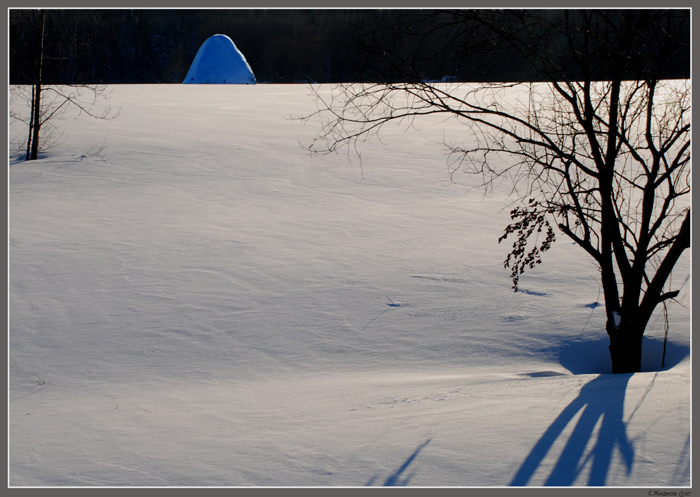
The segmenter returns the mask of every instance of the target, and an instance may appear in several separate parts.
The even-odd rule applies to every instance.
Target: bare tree
[[[10,115],[11,119],[25,124],[28,131],[26,141],[26,160],[37,160],[40,150],[45,150],[59,142],[61,130],[52,125],[54,121],[69,109],[76,110],[80,113],[98,119],[111,119],[117,116],[119,112],[113,112],[108,103],[110,93],[106,85],[92,84],[46,85],[43,79],[43,67],[47,56],[45,51],[47,14],[46,9],[36,11],[23,11],[24,18],[35,16],[39,27],[34,52],[34,68],[32,76],[32,84],[28,86],[11,86],[10,91],[11,98]],[[15,20],[22,19],[16,15]],[[58,55],[53,58],[64,58]]]
[[[500,241],[516,238],[504,264],[510,270],[516,292],[521,273],[537,265],[555,240],[555,227],[591,256],[597,264],[604,295],[613,374],[640,371],[642,338],[654,310],[679,295],[678,289],[668,287],[673,267],[690,244],[690,81],[665,79],[671,59],[688,44],[685,11],[588,10],[584,11],[457,11],[449,24],[451,30],[458,22],[480,29],[495,50],[517,55],[528,62],[530,81],[522,83],[458,84],[433,84],[415,77],[416,71],[406,72],[408,82],[398,82],[396,73],[383,82],[334,86],[330,99],[316,94],[321,130],[309,148],[313,153],[328,153],[378,134],[386,123],[434,114],[451,115],[462,121],[470,132],[464,145],[450,145],[452,175],[460,171],[481,176],[487,189],[504,180],[512,181],[514,209]]]

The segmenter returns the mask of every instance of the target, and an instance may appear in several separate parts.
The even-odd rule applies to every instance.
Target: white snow
[[[612,312],[613,318],[613,324],[615,328],[619,327],[619,326],[621,322],[621,318],[620,314],[615,311]]]
[[[311,139],[317,127],[288,118],[314,110],[308,87],[292,85],[220,86],[115,86],[111,106],[123,106],[119,118],[107,122],[64,116],[65,142],[34,162],[10,161],[9,178],[9,485],[14,486],[376,486],[380,485],[494,487],[524,485],[690,486],[690,341],[689,254],[673,273],[681,305],[669,306],[670,329],[665,368],[659,372],[664,334],[663,315],[655,314],[644,343],[644,373],[611,376],[596,266],[561,235],[541,266],[521,277],[522,292],[514,293],[502,262],[510,245],[496,243],[509,217],[504,195],[464,194],[470,178],[448,185],[442,136],[461,137],[463,129],[455,122],[425,121],[421,130],[387,129],[384,141],[364,143],[362,164],[353,156],[308,157],[298,145]],[[105,156],[85,153],[103,143],[110,145]]]
[[[245,57],[227,35],[217,34],[208,38],[199,49],[194,59],[183,83],[188,84],[255,84],[256,81],[252,70]]]

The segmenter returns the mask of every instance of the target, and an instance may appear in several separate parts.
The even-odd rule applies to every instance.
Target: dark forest
[[[202,10],[100,9],[59,9],[47,11],[44,35],[42,78],[43,84],[76,84],[81,83],[128,84],[181,83],[201,44],[212,34],[227,34],[249,61],[259,83],[320,83],[411,79],[467,81],[515,81],[536,80],[538,75],[527,73],[527,62],[500,48],[490,39],[481,36],[477,25],[470,22],[469,11],[448,11],[426,10],[258,9]],[[30,84],[33,80],[37,47],[41,34],[38,11],[27,9],[10,10],[10,84]],[[664,78],[688,78],[690,70],[690,10],[680,10],[671,17],[675,27],[687,33],[688,43],[681,43],[673,53],[667,54],[668,63]],[[553,48],[542,45],[543,52]],[[503,10],[506,18],[512,12]]]

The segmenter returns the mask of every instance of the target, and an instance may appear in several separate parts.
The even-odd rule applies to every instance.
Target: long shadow
[[[429,439],[419,446],[396,471],[385,480],[382,486],[407,486],[413,475],[412,474],[402,478],[403,473],[405,472],[415,459],[423,448],[432,440]],[[365,486],[371,486],[378,477],[373,477]]]
[[[527,485],[545,459],[550,449],[580,411],[579,419],[558,459],[544,485],[549,486],[571,486],[589,465],[591,471],[585,484],[593,486],[605,485],[615,449],[620,451],[626,467],[628,476],[631,473],[634,459],[634,450],[627,436],[623,413],[625,394],[631,374],[600,375],[582,387],[578,397],[571,402],[553,422],[535,445],[519,469],[511,483],[512,487]],[[597,437],[587,454],[586,450],[593,440],[595,427],[599,426]]]
[[[609,338],[605,335],[595,339],[573,340],[564,341],[558,351],[560,364],[574,374],[604,374],[611,373],[610,358],[608,350]],[[690,356],[690,343],[677,343],[670,340],[666,343],[666,349],[664,358],[664,343],[662,339],[644,336],[643,340],[642,355],[642,372],[651,372],[671,369]]]

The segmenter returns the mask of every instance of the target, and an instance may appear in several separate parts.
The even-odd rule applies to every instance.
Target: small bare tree
[[[31,86],[11,86],[10,91],[10,118],[27,126],[26,151],[25,160],[37,160],[40,150],[45,150],[58,143],[62,132],[53,123],[64,113],[70,109],[97,119],[111,119],[117,116],[119,112],[113,112],[108,103],[110,93],[107,85],[91,84],[51,85],[44,83],[43,76],[44,61],[48,58],[45,52],[47,14],[46,10],[20,12],[25,16],[17,15],[14,20],[33,16],[38,17],[38,27],[34,53],[34,67]],[[53,58],[63,58],[61,55]]]
[[[655,308],[678,295],[678,289],[668,288],[672,269],[690,244],[690,81],[662,79],[665,65],[676,48],[685,45],[684,14],[666,11],[513,11],[506,14],[490,11],[455,12],[451,29],[461,20],[482,29],[495,48],[524,56],[532,69],[531,77],[540,82],[475,84],[431,84],[410,73],[411,81],[337,85],[328,99],[316,94],[321,130],[309,149],[315,153],[327,153],[377,134],[386,123],[433,114],[452,115],[464,122],[471,138],[463,145],[450,145],[452,174],[461,171],[482,176],[487,189],[502,179],[512,181],[514,208],[501,240],[516,237],[505,262],[517,291],[520,274],[542,262],[541,258],[555,240],[555,227],[591,256],[598,266],[605,302],[613,374],[641,371],[642,336]]]
[[[33,85],[31,86],[11,86],[10,91],[10,115],[11,121],[24,125],[27,132],[24,139],[15,136],[23,145],[18,145],[20,149],[26,149],[24,156],[25,160],[36,160],[39,156],[39,152],[48,150],[62,142],[63,130],[59,125],[60,119],[66,112],[71,111],[97,119],[112,119],[117,117],[119,112],[112,109],[108,102],[110,94],[109,88],[104,85]]]

